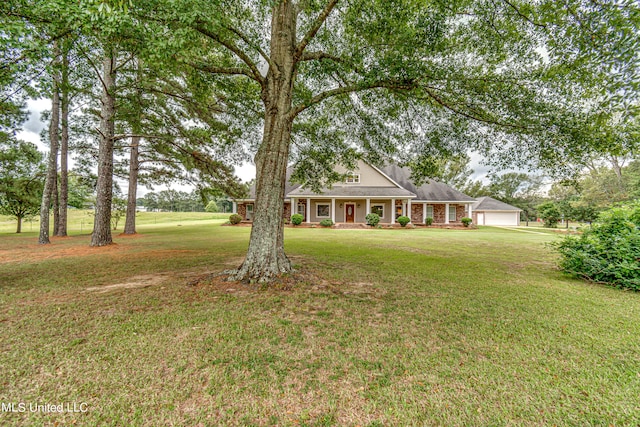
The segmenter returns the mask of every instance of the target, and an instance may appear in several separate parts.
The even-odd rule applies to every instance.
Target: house
[[[474,224],[479,225],[519,226],[521,209],[492,198],[487,196],[487,197],[479,197],[472,207],[473,216],[472,217]]]
[[[294,212],[302,215],[305,223],[317,223],[325,219],[330,219],[335,223],[367,223],[365,218],[368,213],[377,213],[380,217],[380,224],[395,224],[398,217],[403,215],[410,217],[412,223],[423,224],[427,218],[433,218],[434,224],[459,224],[462,217],[472,216],[472,207],[476,200],[459,192],[445,184],[432,180],[420,186],[416,185],[410,180],[410,170],[393,165],[381,169],[360,160],[353,171],[337,166],[336,171],[347,176],[344,182],[336,183],[318,193],[289,181],[291,171],[287,170],[287,179],[285,194],[284,218],[289,219]],[[235,211],[249,222],[253,219],[255,196],[255,188],[251,187],[249,198],[236,201]]]

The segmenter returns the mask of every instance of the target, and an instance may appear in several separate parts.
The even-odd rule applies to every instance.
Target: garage
[[[472,206],[473,212],[473,222],[477,225],[508,226],[518,226],[520,222],[520,215],[521,209],[492,198],[490,197],[482,197],[477,199],[476,203]]]

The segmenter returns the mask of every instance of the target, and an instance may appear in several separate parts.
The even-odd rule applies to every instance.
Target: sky
[[[48,151],[48,147],[42,143],[40,134],[46,125],[40,119],[41,112],[51,108],[50,100],[45,99],[27,100],[27,108],[29,112],[28,120],[24,124],[22,130],[17,135],[18,138],[36,144],[40,150],[44,152]],[[470,153],[471,161],[470,166],[474,171],[470,179],[487,181],[487,175],[489,168],[485,165],[481,165],[482,157],[475,153]],[[250,163],[246,163],[235,167],[236,174],[244,183],[255,178],[255,166]],[[190,191],[192,187],[183,185],[175,184],[171,188],[184,191]],[[143,195],[149,191],[141,185],[138,190],[138,195]],[[161,191],[167,188],[167,186],[155,186],[153,191]],[[73,160],[70,158],[70,164],[73,168]],[[124,190],[127,186],[120,183]]]

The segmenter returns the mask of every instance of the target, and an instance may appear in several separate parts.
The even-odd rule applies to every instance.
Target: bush
[[[606,283],[616,287],[636,290],[640,290],[640,203],[636,203],[630,206],[613,208],[601,213],[597,220],[591,227],[587,227],[580,236],[567,236],[562,240],[552,245],[561,257],[559,265],[562,270],[574,276],[601,283]]]
[[[321,226],[324,227],[330,227],[334,225],[333,221],[330,219],[323,219],[320,223]]]
[[[397,218],[397,222],[403,227],[404,227],[410,222],[410,218],[406,216],[401,216]]]
[[[552,202],[545,202],[537,207],[538,213],[542,219],[544,223],[544,227],[552,228],[556,227],[561,218],[561,214],[556,204]]]
[[[367,222],[367,224],[373,227],[377,226],[380,220],[380,216],[378,214],[374,213],[368,213],[365,218]]]
[[[467,217],[463,217],[462,219],[461,217],[461,221],[464,226],[465,227],[469,227],[469,226],[472,222],[472,218]]]
[[[238,224],[244,219],[238,214],[231,214],[229,218],[229,222],[234,225]]]
[[[425,225],[430,226],[433,224],[433,218],[431,217],[427,217],[425,220]]]
[[[299,225],[303,222],[304,218],[303,215],[299,214],[295,214],[291,216],[291,223],[295,226]]]

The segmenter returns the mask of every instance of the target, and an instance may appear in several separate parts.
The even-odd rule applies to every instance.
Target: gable
[[[333,187],[353,186],[372,187],[387,187],[396,188],[400,187],[380,171],[374,167],[359,159],[356,169],[352,170],[345,168],[341,165],[336,166],[335,171],[342,174],[350,172],[360,175],[360,183],[352,183],[338,182],[333,184]]]

